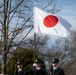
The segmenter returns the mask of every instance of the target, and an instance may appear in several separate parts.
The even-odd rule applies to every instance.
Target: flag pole
[[[36,33],[34,33],[34,61],[36,58]]]

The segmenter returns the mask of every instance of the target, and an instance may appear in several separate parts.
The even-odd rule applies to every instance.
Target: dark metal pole
[[[34,61],[36,58],[36,33],[34,33]]]

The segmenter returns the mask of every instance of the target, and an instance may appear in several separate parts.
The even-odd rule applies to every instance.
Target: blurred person
[[[54,58],[52,61],[51,67],[52,66],[50,70],[49,75],[65,75],[64,71],[62,70],[64,69],[62,69],[58,66],[59,60],[60,59]]]
[[[28,71],[28,75],[47,75],[47,73],[45,69],[43,68],[42,67],[42,61],[40,59],[36,59],[35,63],[33,64],[32,69],[31,67]]]
[[[23,68],[23,62],[22,61],[18,61],[16,65],[16,68],[14,72],[14,75],[26,75],[26,73]]]

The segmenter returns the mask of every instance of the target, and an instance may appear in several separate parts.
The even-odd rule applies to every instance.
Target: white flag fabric
[[[54,35],[63,37],[67,37],[68,34],[70,30],[71,26],[66,20],[61,17],[57,15],[52,14],[48,12],[46,12],[42,10],[35,7],[34,8],[34,32],[37,33],[42,33]]]

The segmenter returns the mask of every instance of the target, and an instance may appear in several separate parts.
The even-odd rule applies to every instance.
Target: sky
[[[75,29],[76,27],[76,0],[58,0],[58,4],[62,7],[61,12],[60,10],[57,14],[65,19],[71,24],[73,29]]]

